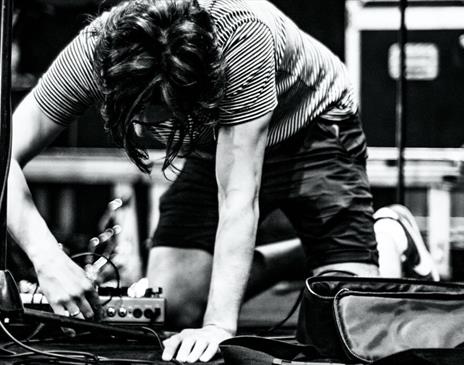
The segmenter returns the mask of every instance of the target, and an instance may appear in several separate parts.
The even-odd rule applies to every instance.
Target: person
[[[366,141],[357,112],[358,108],[344,64],[321,43],[302,31],[268,0],[135,0],[121,3],[94,20],[66,47],[14,113],[13,156],[9,181],[8,228],[33,262],[41,286],[55,312],[91,319],[96,298],[92,283],[80,268],[63,253],[33,203],[21,168],[90,105],[99,103],[107,131],[142,171],[149,172],[149,159],[140,141],[141,136],[150,136],[166,144],[165,169],[179,156],[186,158],[184,166],[160,202],[160,216],[149,257],[147,275],[149,286],[162,287],[168,304],[167,324],[182,330],[165,341],[163,360],[208,361],[217,352],[219,342],[236,334],[240,307],[244,299],[269,285],[269,278],[283,277],[292,265],[280,266],[278,258],[299,257],[309,272],[318,274],[332,270],[343,270],[364,276],[378,276],[378,254],[375,237],[372,199],[366,174]],[[298,244],[276,245],[274,251],[254,250],[258,224],[275,208],[280,208],[290,220],[299,238]]]

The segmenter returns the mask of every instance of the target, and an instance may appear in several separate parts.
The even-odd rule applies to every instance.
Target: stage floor
[[[291,336],[295,335],[297,312],[282,327],[271,333],[265,331],[286,317],[298,297],[299,291],[303,283],[284,283],[279,284],[247,302],[243,307],[239,323],[239,335],[256,335]],[[154,337],[145,342],[125,340],[116,340],[96,335],[82,335],[64,340],[62,336],[45,340],[28,342],[29,345],[42,350],[66,350],[90,352],[102,357],[139,360],[149,360],[156,364],[170,364],[162,361],[160,347]],[[10,359],[0,358],[0,363],[5,365],[22,364],[44,364],[53,363],[45,360],[35,360],[23,362],[18,359]],[[18,346],[10,343],[7,348],[8,350],[21,353],[25,351]],[[219,356],[208,363],[216,365],[223,364],[223,359]],[[0,341],[3,345],[10,342],[2,336]]]

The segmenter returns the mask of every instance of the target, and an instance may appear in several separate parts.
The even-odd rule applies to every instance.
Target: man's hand
[[[179,333],[169,338],[163,342],[165,348],[161,358],[165,361],[169,361],[174,358],[179,361],[193,363],[198,361],[207,362],[217,353],[221,342],[233,336],[230,332],[218,326],[212,325],[207,325],[199,329],[185,329]]]
[[[84,271],[65,254],[62,250],[58,248],[52,252],[47,252],[47,261],[43,256],[40,262],[35,261],[35,266],[41,288],[48,301],[55,313],[62,315],[70,314],[69,316],[82,319],[88,319],[98,317],[99,299],[90,280],[87,277]]]

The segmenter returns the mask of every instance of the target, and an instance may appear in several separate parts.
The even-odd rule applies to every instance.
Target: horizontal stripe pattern
[[[335,121],[345,120],[356,112],[357,106],[345,67],[339,59],[322,44],[302,31],[286,16],[267,0],[199,0],[200,4],[210,13],[215,25],[218,43],[222,50],[226,61],[226,73],[227,79],[225,95],[220,105],[220,125],[229,125],[250,122],[274,110],[269,130],[268,145],[274,145],[287,139],[306,126],[315,118],[320,116]],[[89,105],[102,101],[102,95],[92,68],[92,58],[95,41],[92,30],[105,20],[105,14],[88,26],[64,49],[41,79],[33,92],[43,112],[58,124],[66,125],[80,115]],[[164,143],[170,135],[172,123],[166,120],[153,135]],[[202,143],[213,140],[214,134],[211,128],[206,128],[198,136]]]
[[[41,78],[33,91],[34,96],[42,110],[50,119],[59,124],[66,125],[73,121],[76,117],[80,115],[91,105],[102,101],[103,96],[97,82],[92,66],[93,51],[95,46],[96,40],[92,32],[92,24],[83,29],[75,39],[65,47]]]

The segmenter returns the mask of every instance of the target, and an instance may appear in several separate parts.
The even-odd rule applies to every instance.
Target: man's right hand
[[[81,268],[58,247],[53,252],[49,251],[40,258],[37,258],[34,263],[41,289],[55,313],[72,317],[83,319],[98,319],[100,306],[99,299],[91,281],[86,275],[83,269]]]

